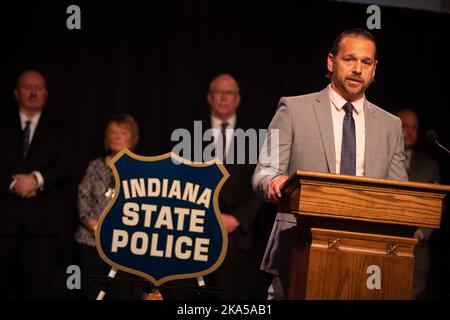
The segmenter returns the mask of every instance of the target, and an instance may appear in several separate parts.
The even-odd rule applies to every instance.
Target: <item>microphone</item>
[[[437,137],[437,133],[433,130],[429,130],[426,132],[426,136],[430,143],[432,143],[436,144],[442,149],[445,151],[450,155],[450,151],[438,142]]]

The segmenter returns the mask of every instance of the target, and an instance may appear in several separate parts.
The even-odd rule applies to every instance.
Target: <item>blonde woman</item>
[[[139,139],[139,130],[138,125],[132,116],[125,114],[113,115],[108,122],[105,133],[105,144],[106,156],[97,158],[90,162],[78,190],[78,207],[80,223],[75,234],[75,239],[78,244],[79,250],[79,261],[83,277],[82,285],[83,297],[87,299],[95,299],[100,289],[100,284],[89,282],[89,278],[93,275],[105,275],[109,272],[110,266],[103,262],[96,251],[95,244],[95,232],[99,218],[111,198],[115,185],[114,177],[110,165],[112,158],[125,147],[133,151]],[[126,285],[114,285],[108,291],[106,298],[113,299],[120,299],[139,298],[140,293],[136,292],[131,292],[137,289]]]

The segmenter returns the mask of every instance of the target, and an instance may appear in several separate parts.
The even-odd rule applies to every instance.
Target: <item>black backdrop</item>
[[[329,81],[326,77],[326,56],[332,41],[339,32],[350,27],[366,27],[366,5],[316,1],[312,2],[288,1],[170,0],[159,3],[151,1],[78,1],[18,1],[2,7],[0,15],[1,58],[0,91],[0,113],[16,105],[12,94],[18,74],[28,68],[37,68],[46,74],[49,93],[48,110],[63,115],[72,134],[69,142],[73,148],[73,167],[71,189],[68,193],[68,206],[75,222],[75,189],[89,160],[97,156],[102,150],[104,125],[110,113],[127,112],[136,117],[141,127],[141,137],[138,152],[146,156],[169,152],[171,130],[207,113],[206,93],[211,77],[223,72],[234,74],[240,83],[242,95],[240,116],[260,128],[266,128],[281,96],[303,94],[323,89]],[[436,130],[443,144],[449,145],[450,65],[446,48],[450,33],[450,15],[385,7],[381,7],[381,30],[372,31],[378,41],[379,61],[375,84],[366,92],[369,100],[392,112],[401,107],[416,109],[421,121],[421,134],[431,128]],[[433,146],[428,145],[422,135],[418,145],[440,162],[444,183],[449,184],[449,159]],[[72,3],[81,7],[82,30],[67,30],[66,25],[66,9]],[[448,235],[445,227],[449,222],[444,218],[444,230],[440,232],[439,245],[444,248]],[[445,266],[441,260],[449,256],[439,256],[441,266]]]

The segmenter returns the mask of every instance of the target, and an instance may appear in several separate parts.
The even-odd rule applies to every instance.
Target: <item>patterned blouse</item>
[[[79,243],[91,246],[95,246],[95,234],[87,229],[83,222],[87,218],[92,218],[98,220],[104,210],[111,199],[112,193],[114,190],[115,185],[114,176],[112,170],[105,162],[105,158],[101,157],[94,160],[89,163],[86,173],[78,189],[78,209],[80,221],[81,221],[75,234],[75,240]]]

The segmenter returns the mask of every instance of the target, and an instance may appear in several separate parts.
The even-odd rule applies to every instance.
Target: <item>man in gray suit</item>
[[[430,183],[440,183],[440,177],[438,164],[426,155],[413,148],[416,144],[418,135],[419,123],[417,116],[414,111],[407,109],[402,109],[395,114],[401,119],[404,138],[406,165],[410,181]],[[416,231],[414,236],[419,241],[415,249],[415,259],[413,285],[413,290],[412,294],[414,299],[425,299],[427,288],[427,282],[429,267],[429,239],[434,229],[421,228]]]
[[[262,154],[253,176],[252,182],[254,190],[268,201],[277,203],[281,196],[281,185],[298,169],[320,172],[344,174],[401,180],[408,180],[405,165],[403,138],[400,119],[392,115],[366,100],[364,93],[374,78],[377,63],[376,56],[376,41],[370,33],[361,29],[353,29],[342,32],[335,41],[327,57],[327,67],[332,83],[322,91],[306,95],[281,98],[278,109],[270,125],[265,145],[268,155]],[[269,299],[285,299],[287,294],[292,237],[295,233],[296,219],[292,214],[278,213],[261,267],[265,271],[273,274],[272,284],[269,289]]]

